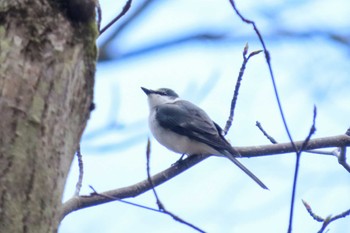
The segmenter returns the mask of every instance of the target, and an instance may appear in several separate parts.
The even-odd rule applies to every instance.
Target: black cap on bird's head
[[[147,94],[145,95],[155,94],[177,98],[179,97],[177,93],[172,90],[168,88],[161,88],[157,90],[152,90],[142,87],[140,88]]]

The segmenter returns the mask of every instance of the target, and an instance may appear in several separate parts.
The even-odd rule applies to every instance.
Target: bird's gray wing
[[[234,157],[240,154],[226,141],[226,140],[222,135],[222,130],[215,122],[214,123],[204,111],[195,105],[187,101],[181,100],[181,102],[175,102],[175,104],[167,104],[161,105],[156,108],[156,114],[155,116],[161,126],[171,130],[179,134],[204,143],[213,147],[227,157],[264,189],[268,189],[266,185]]]
[[[218,150],[225,150],[232,148],[229,143],[225,140],[221,134],[221,128],[214,122],[210,118],[202,109],[195,105],[185,100],[181,100],[174,103],[161,105],[156,108],[156,118],[161,126],[165,128],[169,129],[179,134],[204,143],[209,145]]]

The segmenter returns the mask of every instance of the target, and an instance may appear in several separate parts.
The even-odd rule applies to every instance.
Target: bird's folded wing
[[[181,102],[176,102],[171,104],[167,104],[161,105],[156,108],[156,118],[161,126],[165,128],[169,129],[181,135],[187,136],[192,139],[209,145],[217,149],[221,150],[231,146],[222,136],[219,131],[220,127],[212,121],[206,113],[201,109],[195,105],[187,101],[181,100]]]

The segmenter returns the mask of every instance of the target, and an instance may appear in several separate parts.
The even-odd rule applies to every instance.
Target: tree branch
[[[253,157],[265,156],[296,152],[290,142],[286,143],[280,143],[268,145],[253,146],[245,147],[235,147],[236,150],[244,157],[250,158]],[[304,149],[305,151],[310,150],[316,149],[336,147],[340,147],[344,146],[345,147],[350,146],[350,136],[344,135],[333,136],[321,138],[313,139],[309,141],[307,145]],[[301,148],[304,141],[296,141],[295,144],[297,148]]]
[[[305,201],[303,199],[302,201],[306,209],[312,218],[318,222],[322,222],[323,223],[320,230],[319,229],[318,233],[323,233],[327,226],[332,222],[338,219],[343,218],[344,218],[350,215],[350,209],[349,209],[345,211],[344,212],[332,217],[332,215],[329,215],[329,216],[325,218],[321,217],[313,212],[310,205]]]
[[[335,153],[338,158],[339,165],[340,163],[350,174],[350,165],[346,163],[346,147],[340,147],[339,149],[335,151]]]
[[[161,213],[171,216],[174,220],[191,228],[199,232],[204,233],[206,232],[204,231],[198,227],[184,220],[166,209],[164,205],[161,201],[155,189],[150,173],[150,141],[148,137],[146,153],[146,157],[147,163],[146,162],[147,179],[151,186],[151,188],[154,194],[158,208],[158,212]]]
[[[133,185],[113,190],[107,191],[102,193],[98,196],[77,196],[70,199],[63,204],[61,211],[61,220],[67,215],[72,212],[81,209],[106,203],[113,201],[113,199],[104,197],[107,196],[120,199],[126,198],[135,197],[146,192],[147,191],[151,190],[152,186],[147,179]],[[163,183],[180,174],[196,164],[209,157],[210,156],[193,155],[179,163],[153,176],[152,177],[153,185],[155,187]],[[104,194],[106,196],[100,196]]]
[[[235,147],[236,150],[244,157],[248,158],[261,156],[274,155],[295,152],[295,149],[291,143],[279,143],[278,144],[242,147]],[[151,177],[154,187],[164,183],[174,177],[180,174],[200,162],[209,157],[210,156],[194,155],[171,167]],[[102,196],[91,195],[89,196],[77,196],[72,198],[63,204],[61,211],[61,220],[70,213],[81,209],[106,203],[113,201],[113,199]],[[135,197],[148,191],[151,190],[152,186],[146,178],[145,180],[130,186],[108,191],[101,193],[103,195],[109,196],[120,199],[126,198]],[[345,147],[350,146],[350,136],[345,134],[336,136],[315,139],[311,139],[305,147],[304,150],[316,149],[334,147]],[[293,142],[298,149],[302,147],[305,140]]]
[[[292,145],[294,149],[294,153],[298,151],[295,145],[288,127],[286,119],[283,111],[282,106],[278,92],[277,87],[275,80],[271,63],[271,59],[269,51],[268,51],[263,38],[254,21],[246,19],[238,10],[235,4],[234,0],[229,0],[234,10],[241,20],[246,23],[252,25],[255,32],[263,48],[265,56],[265,59],[269,70],[270,76],[272,82],[275,95],[279,111],[280,111],[280,115],[282,119],[285,130]]]
[[[119,14],[101,30],[100,31],[100,35],[102,34],[115,23],[123,16],[128,12],[131,6],[132,0],[128,0],[122,10],[120,14]],[[100,15],[99,17],[101,17]],[[100,25],[99,26],[100,28]]]
[[[301,146],[296,153],[296,160],[294,176],[293,181],[293,185],[291,199],[290,211],[289,220],[288,232],[292,232],[292,225],[294,214],[294,208],[295,198],[297,183],[298,173],[299,175],[300,160],[301,154],[304,149],[307,145],[311,139],[311,136],[315,133],[316,129],[315,125],[316,121],[317,111],[316,106],[314,106],[313,122],[310,130],[308,135]]]
[[[234,94],[231,101],[230,113],[223,132],[224,137],[228,132],[232,124],[234,116],[234,112],[236,105],[240,87],[241,86],[241,82],[243,78],[244,72],[247,64],[250,58],[262,52],[262,50],[254,51],[249,54],[247,58],[248,48],[249,50],[248,43],[247,43],[244,48],[243,51],[243,62],[241,66],[239,74],[237,79],[236,82],[234,93]]]
[[[76,185],[76,189],[74,195],[74,196],[78,196],[80,192],[82,186],[84,171],[84,166],[82,158],[81,149],[80,151],[80,146],[79,144],[76,154],[78,161],[79,175],[78,180]]]

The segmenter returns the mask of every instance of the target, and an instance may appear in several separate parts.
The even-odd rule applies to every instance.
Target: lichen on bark
[[[95,42],[98,34],[93,14],[87,20],[77,22],[68,17],[62,8],[58,9],[49,1],[27,0],[5,0],[0,2],[0,140],[0,229],[4,232],[53,232],[57,231],[59,210],[61,203],[63,189],[69,168],[89,116],[89,108],[92,102],[95,67],[97,52]]]

